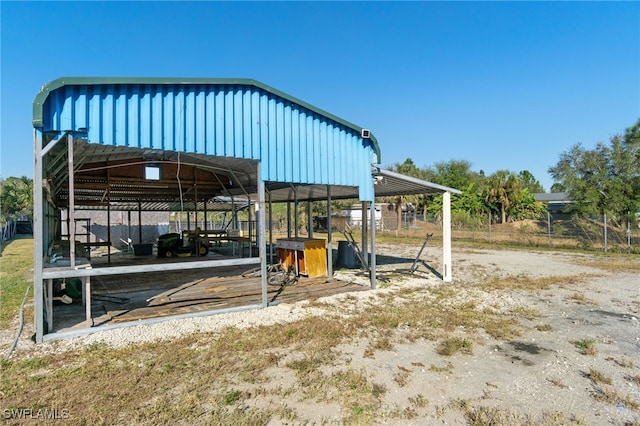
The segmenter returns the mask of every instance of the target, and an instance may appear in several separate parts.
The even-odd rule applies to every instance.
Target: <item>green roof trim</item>
[[[62,77],[43,85],[34,100],[33,105],[32,123],[34,128],[40,128],[44,126],[43,115],[43,107],[50,93],[64,86],[81,85],[115,85],[119,84],[126,85],[145,84],[166,85],[195,84],[228,85],[236,85],[253,86],[275,95],[314,112],[326,118],[341,124],[360,133],[362,132],[363,128],[299,99],[258,81],[252,79],[232,78],[188,78],[136,77],[132,78],[122,77]],[[378,163],[381,162],[380,148],[377,139],[373,134],[369,133],[369,138],[373,144]]]

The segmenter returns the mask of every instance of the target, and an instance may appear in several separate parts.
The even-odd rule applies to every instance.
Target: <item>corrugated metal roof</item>
[[[371,172],[375,182],[374,189],[376,197],[384,197],[425,194],[441,194],[445,192],[449,192],[455,194],[462,194],[459,190],[397,173],[384,169],[376,168]],[[326,200],[328,195],[327,186],[323,185],[302,185],[298,186],[286,185],[275,186],[268,187],[272,201],[281,201],[306,200],[319,201]],[[358,199],[358,189],[354,187],[335,187],[331,186],[331,195],[332,199]]]
[[[379,147],[375,136],[363,137],[362,128],[293,97],[254,80],[236,79],[94,78],[61,78],[44,86],[34,100],[33,125],[47,135],[69,131],[84,135],[88,143],[104,147],[103,157],[111,159],[110,154],[126,155],[114,148],[134,148],[159,152],[180,152],[211,158],[242,159],[260,161],[260,179],[265,182],[287,182],[299,184],[322,184],[358,187],[360,200],[373,199],[373,188],[369,171],[372,162],[380,161]]]
[[[42,86],[33,103],[33,112],[32,119],[34,127],[41,128],[45,126],[44,122],[45,116],[44,109],[47,99],[51,93],[62,87],[69,86],[120,85],[198,85],[251,86],[258,88],[282,98],[354,130],[359,133],[364,129],[315,106],[256,80],[235,78],[162,78],[148,77],[144,78],[138,77],[131,78],[125,77],[61,77]],[[380,149],[376,137],[370,132],[370,138],[375,148],[376,154],[380,163]],[[77,129],[64,129],[68,130],[79,130]]]

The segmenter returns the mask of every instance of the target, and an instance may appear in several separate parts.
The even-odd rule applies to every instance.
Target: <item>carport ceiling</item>
[[[221,196],[245,196],[256,192],[257,162],[250,160],[166,151],[88,144],[84,139],[75,139],[73,161],[74,185],[74,204],[77,209],[106,209],[108,205],[113,210],[173,211],[186,210],[203,210],[205,201],[210,202]],[[56,144],[49,155],[50,159],[45,166],[44,175],[47,182],[46,194],[58,207],[65,208],[69,203],[69,167],[67,144],[66,139]],[[148,166],[158,166],[159,176],[155,179],[147,179],[145,172]],[[214,208],[223,208],[218,202]]]
[[[257,198],[257,162],[251,160],[166,151],[89,144],[84,139],[74,139],[74,204],[77,209],[103,210],[109,208],[113,210],[174,211],[204,211],[206,201],[208,210],[225,210],[228,206],[220,202],[220,197]],[[456,190],[380,168],[372,168],[375,196],[382,197],[421,194],[460,193]],[[47,194],[58,207],[67,207],[69,202],[67,141],[61,141],[54,146],[44,173],[48,183]],[[267,182],[265,186],[270,200],[274,202],[295,201],[322,201],[328,199],[327,185],[315,185]],[[358,199],[358,187],[331,185],[330,189],[331,199]],[[145,178],[145,166],[158,166],[162,172],[158,179],[150,180]]]
[[[375,197],[385,197],[424,194],[441,194],[445,192],[460,194],[459,190],[443,186],[380,168],[373,168],[372,175],[375,183],[374,187]],[[266,184],[271,196],[271,200],[275,202],[299,200],[297,201],[317,201],[326,200],[328,195],[327,186],[323,185],[300,185],[274,184]],[[343,186],[331,186],[331,199],[358,199],[358,188]]]

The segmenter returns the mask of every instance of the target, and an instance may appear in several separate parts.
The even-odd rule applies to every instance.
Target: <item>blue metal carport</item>
[[[257,215],[260,259],[263,270],[262,304],[245,308],[266,307],[266,242],[264,209],[270,201],[356,198],[373,206],[375,192],[373,175],[380,160],[380,150],[376,139],[371,132],[255,80],[238,79],[156,78],[72,78],[57,79],[43,86],[33,102],[34,152],[34,183],[34,188],[35,302],[36,341],[45,341],[44,281],[52,279],[128,273],[156,272],[184,268],[184,264],[144,265],[95,269],[83,268],[75,264],[74,244],[70,245],[70,266],[64,270],[47,271],[44,264],[49,245],[59,236],[59,212],[65,209],[73,222],[75,209],[87,208],[126,209],[176,209],[176,189],[180,190],[179,206],[196,211],[215,195],[254,197]],[[162,188],[140,175],[149,164],[177,175],[178,187]],[[194,268],[207,268],[256,262],[252,258],[196,262]],[[186,169],[192,174],[193,190],[187,198],[183,193],[181,179]],[[430,188],[441,194],[458,191],[429,185],[416,189],[427,193]],[[371,251],[373,259],[372,286],[375,286],[375,240],[372,226]],[[114,175],[126,165],[129,175]],[[75,241],[72,230],[68,240]]]

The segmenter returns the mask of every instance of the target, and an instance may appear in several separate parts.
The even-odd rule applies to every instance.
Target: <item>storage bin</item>
[[[147,244],[133,244],[133,249],[135,257],[136,256],[141,256],[152,255],[153,248],[153,244],[149,243],[145,243]]]

